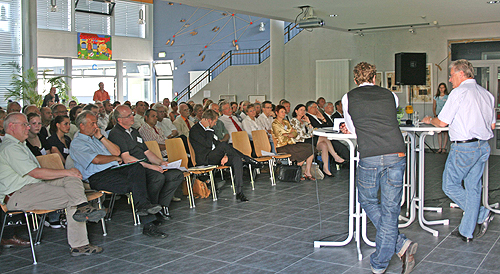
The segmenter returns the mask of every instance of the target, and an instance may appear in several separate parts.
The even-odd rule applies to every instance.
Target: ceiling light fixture
[[[51,10],[49,11],[53,12],[57,12],[58,10],[56,0],[51,0]]]
[[[333,17],[337,17],[339,15],[335,14],[331,14],[328,16]]]
[[[411,29],[407,30],[412,34],[416,33],[415,32],[414,28],[412,27],[409,28]]]
[[[363,38],[364,34],[363,32],[359,32],[358,34],[361,38],[362,36]]]
[[[399,28],[413,28],[417,26],[427,26],[431,24],[429,23],[421,23],[417,24],[399,25],[387,26],[373,27],[369,27],[361,29],[348,29],[349,32],[369,31],[381,30]]]
[[[265,23],[263,22],[262,21],[259,25],[259,30],[260,32],[264,32],[266,30],[265,27]]]
[[[500,3],[500,1],[488,1],[487,4],[496,4]]]

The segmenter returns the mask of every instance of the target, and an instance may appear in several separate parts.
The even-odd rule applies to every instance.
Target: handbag
[[[195,179],[192,187],[193,191],[193,195],[195,199],[200,198],[206,198],[210,196],[211,192],[208,188],[205,182],[202,181],[198,179]]]
[[[317,179],[319,180],[323,180],[325,176],[324,174],[317,163],[312,163],[311,170],[311,175]],[[306,164],[302,165],[302,172],[304,173],[306,168]]]
[[[286,182],[300,182],[300,180],[302,176],[302,170],[301,166],[295,165],[278,165],[275,171],[275,176],[279,181]]]

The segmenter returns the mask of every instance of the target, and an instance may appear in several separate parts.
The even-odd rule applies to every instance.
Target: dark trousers
[[[147,205],[150,203],[148,196],[146,181],[146,169],[139,163],[114,169],[107,169],[90,176],[88,180],[92,189],[109,191],[120,194],[124,194],[130,192],[132,192],[134,200],[135,206],[139,207]]]
[[[165,207],[168,207],[172,199],[177,188],[182,182],[184,178],[182,171],[178,170],[167,170],[163,173],[149,169],[146,169],[147,185],[147,189],[148,195],[152,204],[158,204]]]
[[[229,161],[225,164],[232,167],[233,174],[236,191],[236,193],[240,193],[242,188],[243,182],[243,160],[247,157],[239,151],[235,149],[227,143],[223,142],[219,142],[215,148],[215,149],[211,151],[208,155],[208,164],[213,165],[220,165],[222,159],[226,154]]]

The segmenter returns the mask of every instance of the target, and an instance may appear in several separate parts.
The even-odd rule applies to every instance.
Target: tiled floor
[[[64,230],[45,229],[42,244],[36,247],[39,264],[33,267],[29,249],[3,249],[0,258],[0,273],[65,273],[69,272],[102,273],[370,273],[369,255],[375,250],[362,243],[363,261],[358,261],[354,241],[345,247],[313,248],[313,241],[319,239],[338,240],[347,236],[348,169],[337,172],[335,177],[316,182],[290,183],[279,183],[272,188],[267,174],[259,175],[254,192],[246,182],[245,193],[251,201],[246,203],[236,202],[229,188],[223,189],[216,203],[209,199],[197,200],[196,209],[190,209],[186,199],[171,205],[171,213],[175,218],[160,228],[170,235],[165,239],[154,239],[141,235],[141,227],[134,227],[130,210],[123,198],[117,202],[117,211],[111,221],[107,222],[108,236],[103,237],[100,224],[89,224],[88,229],[91,242],[102,246],[106,250],[101,255],[70,258]],[[450,226],[432,226],[440,232],[439,237],[434,237],[420,228],[417,221],[408,228],[400,230],[410,238],[420,244],[416,255],[417,265],[412,273],[499,273],[500,265],[500,218],[495,219],[484,237],[471,243],[465,243],[448,235],[458,226],[462,213],[461,209],[449,209],[449,201],[441,190],[441,175],[446,155],[426,154],[426,206],[443,206],[443,213],[426,213],[427,220],[450,218]],[[500,177],[500,157],[493,155],[490,159],[490,189],[498,189],[500,184],[496,179]],[[400,273],[401,263],[395,255],[388,269],[388,273]],[[490,202],[499,202],[499,191],[490,191]],[[374,229],[370,226],[368,236],[374,240]]]

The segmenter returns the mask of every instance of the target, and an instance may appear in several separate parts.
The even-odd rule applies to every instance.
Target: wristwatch
[[[97,139],[100,141],[106,136],[103,135],[99,138]]]

